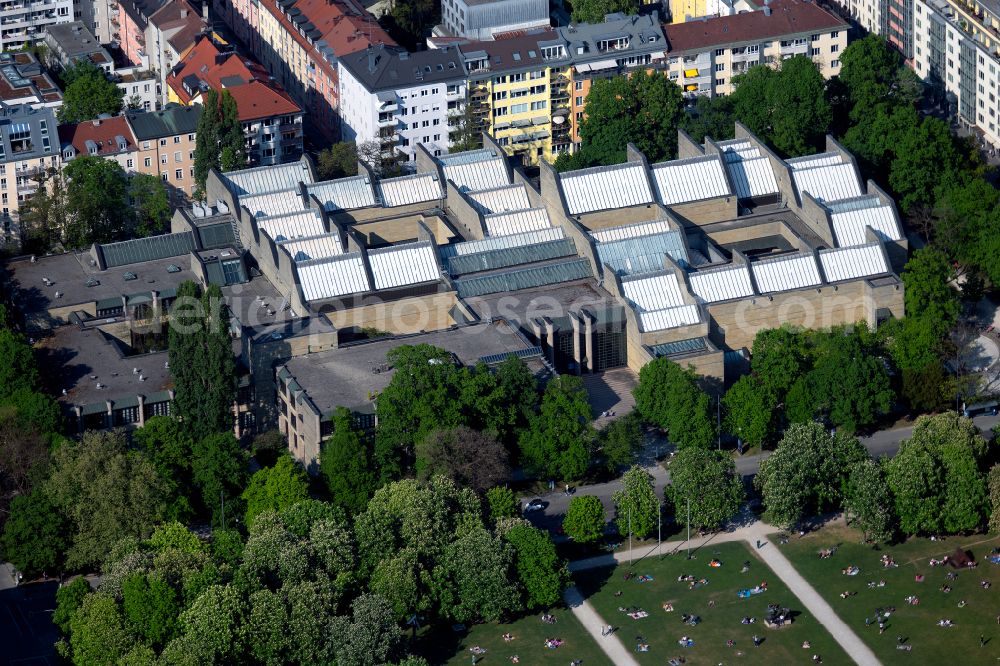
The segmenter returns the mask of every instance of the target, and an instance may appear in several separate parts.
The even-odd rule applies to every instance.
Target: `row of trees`
[[[60,171],[56,169],[41,170],[35,177],[38,187],[36,193],[21,205],[20,214],[24,248],[41,253],[49,251],[58,244],[71,248],[82,248],[94,243],[104,243],[122,239],[147,236],[163,232],[168,224],[171,210],[166,190],[160,179],[150,174],[127,174],[118,162],[89,155],[77,156]]]
[[[614,522],[620,536],[632,534],[642,539],[656,533],[665,514],[674,513],[678,522],[687,522],[689,507],[691,525],[697,529],[712,530],[722,527],[738,512],[746,497],[741,477],[737,474],[732,457],[726,453],[688,446],[680,450],[670,463],[671,482],[664,490],[663,502],[657,497],[652,476],[640,466],[634,466],[622,476],[622,488],[613,494]],[[579,543],[592,543],[604,537],[607,519],[601,500],[594,496],[579,496],[571,500],[563,522],[563,532]]]
[[[1000,464],[987,471],[987,444],[972,421],[951,412],[918,418],[910,438],[903,441],[897,455],[890,459],[872,459],[857,438],[839,432],[831,434],[818,423],[792,424],[770,458],[764,461],[754,482],[766,506],[765,518],[778,525],[791,527],[804,519],[825,512],[843,509],[869,540],[888,541],[901,535],[971,532],[988,524],[995,529],[1000,523]]]

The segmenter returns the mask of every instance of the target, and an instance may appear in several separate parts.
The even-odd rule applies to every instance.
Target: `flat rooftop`
[[[42,257],[33,262],[26,258],[9,262],[8,267],[19,291],[19,304],[28,318],[54,308],[94,302],[134,294],[173,289],[186,280],[195,280],[195,276],[190,270],[190,257],[182,256],[137,263],[101,271],[87,251]],[[182,270],[168,273],[167,268],[173,264]],[[126,273],[136,274],[136,279],[125,280]]]
[[[484,320],[494,317],[502,317],[526,330],[530,330],[530,321],[535,318],[548,317],[554,320],[565,318],[569,312],[578,312],[582,307],[598,311],[608,307],[621,306],[612,295],[603,290],[593,278],[537,287],[514,292],[504,292],[466,298],[465,302]]]
[[[126,347],[122,343],[95,327],[83,328],[76,325],[66,325],[53,329],[51,335],[41,338],[35,345],[43,377],[60,402],[67,406],[103,403],[109,400],[131,399],[140,394],[148,395],[166,390],[173,386],[170,372],[166,364],[169,354],[165,351],[132,356],[125,356]],[[64,389],[67,395],[61,395]]]
[[[325,416],[332,413],[339,405],[361,412],[369,412],[372,408],[370,394],[385,389],[393,375],[393,370],[378,371],[386,365],[388,352],[404,345],[430,344],[452,352],[463,365],[473,365],[481,358],[492,355],[513,353],[532,347],[504,320],[421,334],[379,339],[350,345],[333,350],[293,358],[284,365],[308,395],[318,410]]]
[[[285,299],[268,279],[262,275],[251,276],[249,282],[223,286],[221,290],[227,304],[243,326],[253,328],[268,327],[288,321],[294,317]]]

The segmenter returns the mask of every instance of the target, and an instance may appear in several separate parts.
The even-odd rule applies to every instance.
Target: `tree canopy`
[[[108,79],[104,71],[88,60],[79,60],[76,64],[64,70],[61,74],[64,86],[63,101],[57,112],[60,123],[76,123],[97,118],[102,114],[117,115],[123,108],[124,91]]]
[[[745,495],[741,478],[737,475],[733,458],[728,453],[694,448],[686,448],[679,451],[672,461],[669,467],[671,482],[666,491],[680,515],[682,510],[686,511],[687,500],[691,502],[691,524],[700,529],[714,530],[720,528],[738,512]]]
[[[210,88],[203,96],[203,107],[197,130],[194,169],[194,175],[196,186],[195,197],[199,199],[203,198],[208,174],[213,167],[224,172],[247,167],[246,144],[236,102],[229,91],[223,90],[221,94]]]
[[[573,0],[572,5],[571,17],[574,22],[587,23],[603,23],[606,15],[614,13],[635,14],[637,10],[636,3],[632,0]]]
[[[626,536],[631,533],[640,538],[646,537],[656,529],[660,518],[661,506],[654,489],[653,478],[642,466],[635,465],[622,476],[622,488],[611,495],[615,506],[615,522],[621,535]]]
[[[561,171],[599,165],[609,165],[626,161],[626,145],[631,142],[652,162],[674,158],[677,151],[677,129],[683,113],[683,98],[679,87],[662,72],[649,73],[641,69],[628,76],[595,79],[587,96],[586,114],[580,127],[581,149],[574,153],[560,155],[555,167]],[[599,3],[607,0],[592,0]]]
[[[246,522],[251,525],[257,516],[265,511],[280,511],[308,498],[308,480],[305,472],[291,456],[287,453],[279,457],[274,467],[261,469],[253,474],[247,487],[241,496],[246,502]]]
[[[329,180],[357,175],[358,163],[358,151],[356,143],[352,141],[344,141],[333,144],[319,152],[316,163],[318,173],[320,180]]]
[[[323,446],[320,458],[321,473],[326,482],[332,502],[349,512],[354,513],[361,511],[376,488],[377,474],[374,469],[370,447],[364,436],[355,428],[351,414],[346,408],[339,407],[331,417],[333,424],[333,434]]]
[[[644,419],[666,430],[668,438],[680,448],[687,447],[707,448],[713,444],[716,436],[714,419],[711,414],[711,402],[708,395],[698,387],[696,374],[691,369],[685,370],[670,360],[660,357],[645,365],[640,371],[638,384],[634,391],[637,409]]]
[[[549,381],[543,395],[539,412],[532,417],[530,428],[522,433],[519,444],[521,463],[533,473],[544,477],[574,480],[582,477],[586,471],[590,461],[591,447],[595,434],[591,421],[591,410],[586,389],[580,377],[561,375]]]
[[[127,204],[129,181],[123,169],[117,162],[90,155],[83,155],[75,158],[64,167],[63,174],[66,180],[66,197],[67,225],[63,233],[64,243],[73,248],[81,248],[94,243],[103,243],[118,239],[130,226],[130,210]]]
[[[571,498],[562,526],[566,535],[580,543],[587,543],[599,540],[603,537],[606,525],[605,509],[600,499],[594,496],[583,495]]]

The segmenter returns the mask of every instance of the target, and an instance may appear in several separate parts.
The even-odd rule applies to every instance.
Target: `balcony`
[[[397,118],[391,115],[384,117],[380,116],[377,121],[377,125],[381,128],[390,127],[394,126],[397,122]]]

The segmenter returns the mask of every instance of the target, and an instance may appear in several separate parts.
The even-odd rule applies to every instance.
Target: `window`
[[[820,35],[818,34],[814,34],[810,36],[810,40],[813,42],[819,41],[820,37]]]
[[[161,174],[161,179],[165,182],[167,182],[168,178],[168,176],[166,173],[162,173],[164,174]]]
[[[830,33],[830,37],[834,39],[838,38],[839,34],[839,31],[833,31]]]
[[[513,74],[509,76],[509,81],[512,83],[523,82],[525,79],[525,73],[519,73]]]
[[[434,134],[433,136],[433,140],[435,141],[439,141],[441,136],[440,134]]]
[[[583,89],[583,81],[574,81],[574,89],[577,91],[582,91]]]
[[[546,85],[538,85],[530,87],[530,94],[534,95],[537,94],[541,94],[546,92]]]
[[[503,100],[507,98],[507,91],[499,91],[493,93],[493,100],[496,101]]]
[[[134,166],[134,160],[132,159],[128,159],[126,163],[126,165],[128,169],[132,169]]]
[[[181,137],[178,135],[177,135],[173,137],[173,143],[177,144],[180,143]]]
[[[523,113],[528,111],[528,103],[520,103],[511,105],[510,109],[512,114],[516,114]]]
[[[722,78],[724,79],[715,79],[715,85],[719,87],[724,86],[726,83],[726,79]]]
[[[723,63],[717,63],[715,66],[715,71],[718,72],[723,72],[725,69],[725,64]]]
[[[531,110],[535,111],[547,109],[547,101],[543,100],[541,101],[531,102]]]
[[[175,172],[175,180],[179,180],[178,181],[182,180],[183,176],[183,170],[181,169],[176,169]]]
[[[835,59],[831,61],[831,67],[836,68],[840,66],[840,63],[838,59]]]
[[[497,116],[502,116],[507,115],[508,111],[508,107],[497,107],[494,111],[494,115]]]
[[[839,50],[839,45],[835,44],[830,46],[830,52],[832,53],[837,53]]]
[[[188,140],[191,141],[195,141],[196,139],[196,138],[195,134],[188,134]]]
[[[724,55],[725,55],[725,49],[716,49],[715,52],[715,56],[720,57]]]
[[[194,160],[194,151],[189,151],[189,155],[188,159],[190,160]]]
[[[161,147],[165,147],[167,144],[167,142],[165,138],[161,139],[160,138],[159,144]]]
[[[180,163],[182,160],[182,156],[181,158],[182,152],[178,151],[174,153],[174,159],[175,163]]]
[[[167,154],[163,154],[161,157],[161,164],[167,164],[168,160],[168,158]]]
[[[145,158],[144,159],[144,166],[148,168],[151,167],[151,158],[147,157]]]
[[[583,99],[585,99],[581,96],[577,96],[575,99],[575,103],[578,107],[579,106],[583,105]]]
[[[144,141],[143,144],[143,149],[146,150],[150,149],[151,146],[149,141]]]
[[[543,78],[545,74],[544,70],[539,70],[530,72],[530,79],[535,80]]]
[[[821,52],[819,48],[810,48],[810,53],[809,53],[811,57],[819,56]]]
[[[440,124],[440,119],[435,118],[434,120],[433,118],[432,125],[435,126],[436,126]]]

